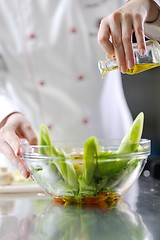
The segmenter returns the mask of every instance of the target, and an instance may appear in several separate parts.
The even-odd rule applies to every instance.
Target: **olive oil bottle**
[[[126,70],[126,74],[131,74],[129,75],[137,74],[144,71],[160,66],[160,47],[159,43],[155,40],[149,40],[147,41],[146,42],[146,52],[144,56],[139,55],[138,50],[137,43],[134,43],[133,46],[134,55],[135,59],[135,63],[134,68]],[[107,59],[105,60],[101,60],[97,63],[103,79],[106,72],[118,69],[117,63],[116,59]]]

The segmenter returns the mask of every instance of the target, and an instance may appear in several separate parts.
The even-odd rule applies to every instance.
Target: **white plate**
[[[15,184],[3,186],[0,186],[0,194],[7,193],[34,193],[32,192],[37,193],[44,193],[44,191],[35,183],[28,184],[30,183],[26,184]]]

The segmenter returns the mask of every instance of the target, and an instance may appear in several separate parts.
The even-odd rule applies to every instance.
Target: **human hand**
[[[20,157],[20,142],[21,142],[20,138],[25,138],[29,143],[30,144],[37,144],[37,138],[35,133],[33,129],[32,128],[31,124],[25,117],[25,116],[20,113],[14,113],[10,115],[5,119],[4,119],[0,126],[0,152],[1,152],[8,158],[11,163],[17,167],[22,174],[26,178],[30,176],[30,174],[26,167],[24,162]]]
[[[144,21],[151,22],[155,20],[159,14],[159,10],[157,6],[154,1],[150,0],[131,0],[126,3],[120,8],[114,12],[102,19],[99,30],[98,35],[98,40],[99,44],[103,47],[106,52],[107,58],[115,57],[117,61],[119,69],[122,73],[126,73],[127,68],[133,69],[135,63],[132,45],[132,36],[134,31],[137,42],[139,54],[143,56],[146,50],[144,28]]]

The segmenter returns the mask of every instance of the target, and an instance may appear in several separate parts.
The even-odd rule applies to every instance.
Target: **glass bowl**
[[[140,175],[145,165],[150,152],[151,144],[149,139],[141,139],[140,144],[136,152],[121,154],[118,153],[119,144],[111,144],[107,145],[100,143],[98,156],[93,157],[88,155],[86,160],[83,144],[75,141],[73,142],[53,142],[54,148],[63,154],[57,157],[50,154],[53,150],[51,146],[39,146],[37,145],[31,146],[27,144],[23,144],[22,151],[22,157],[26,164],[33,178],[43,189],[47,193],[54,198],[60,201],[79,202],[97,202],[112,198],[117,199],[127,191]]]

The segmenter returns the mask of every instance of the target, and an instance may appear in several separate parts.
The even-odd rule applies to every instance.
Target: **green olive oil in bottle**
[[[137,43],[134,43],[133,46],[134,55],[135,59],[135,63],[134,68],[126,70],[126,74],[131,74],[129,75],[137,74],[144,71],[160,66],[160,47],[159,43],[155,40],[150,40],[146,41],[146,52],[144,56],[141,56],[138,52],[138,50]],[[98,66],[102,76],[103,79],[104,77],[106,72],[118,69],[117,63],[116,59],[107,59],[105,60],[101,60],[98,62]]]

